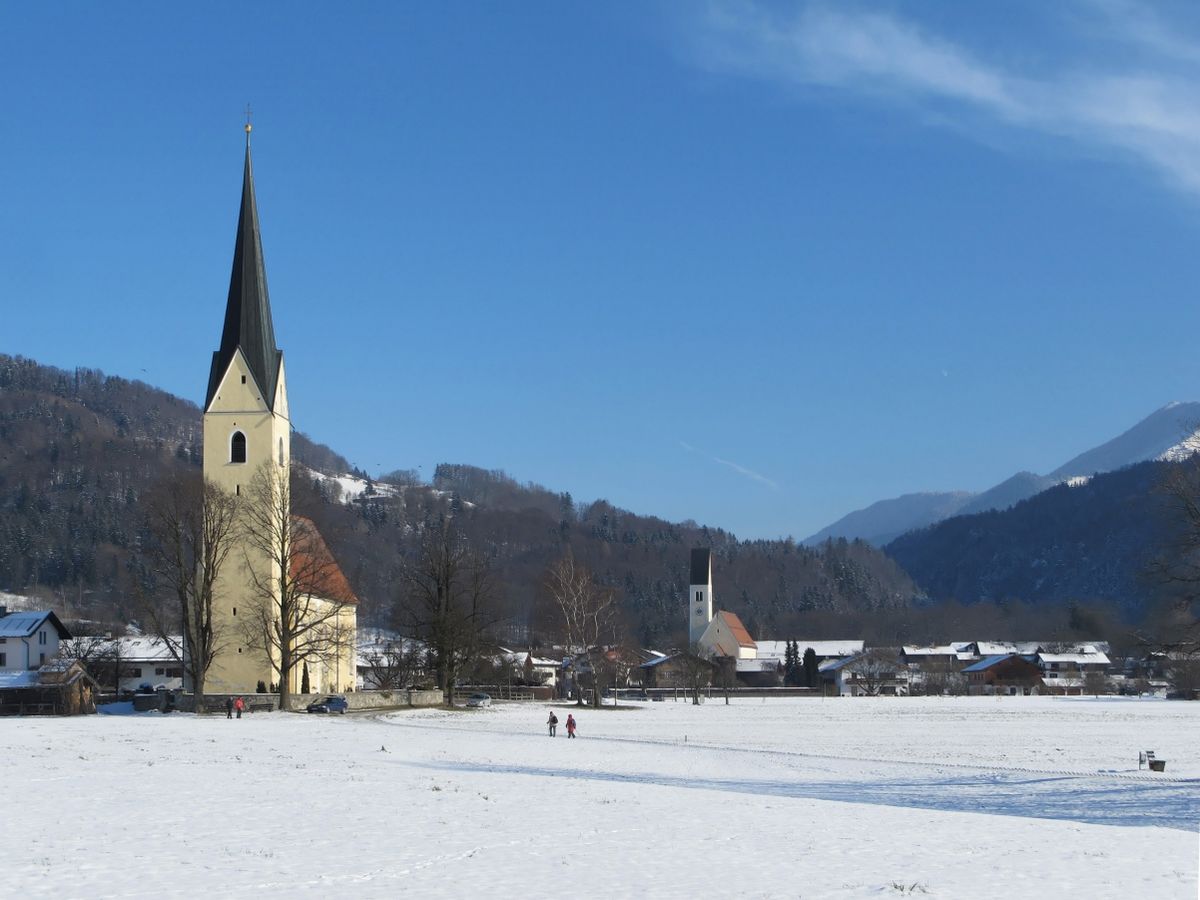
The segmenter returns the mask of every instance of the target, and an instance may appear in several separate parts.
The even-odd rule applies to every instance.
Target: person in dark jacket
[[[232,714],[234,706],[233,699],[228,696],[225,701],[225,706],[227,714],[227,719],[232,719]]]
[[[549,730],[549,736],[553,737],[556,736],[556,728],[558,720],[555,714],[551,710],[547,723]]]

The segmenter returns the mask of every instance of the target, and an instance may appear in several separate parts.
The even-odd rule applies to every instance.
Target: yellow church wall
[[[309,673],[310,693],[341,693],[354,690],[356,681],[356,654],[357,608],[354,604],[344,604],[334,614],[333,622],[335,628],[334,645],[328,653],[312,656],[307,661]],[[313,600],[314,616],[318,618],[329,614],[330,607],[338,605],[329,601]],[[302,686],[303,667],[297,666],[292,678],[292,691],[299,694]]]
[[[270,411],[240,349],[234,355],[203,418],[203,468],[205,477],[236,497],[245,495],[256,470],[267,460],[286,469],[290,466],[290,424],[286,417],[286,395],[285,376],[281,365],[276,394],[276,413]],[[218,581],[214,609],[214,624],[220,633],[222,646],[210,670],[208,684],[213,691],[253,692],[260,680],[268,685],[277,678],[266,652],[249,647],[243,630],[256,598],[249,567],[266,574],[273,564],[263,555],[247,551],[242,545],[229,555]],[[231,440],[236,431],[246,437],[246,462],[231,462]],[[269,573],[277,581],[278,572]]]

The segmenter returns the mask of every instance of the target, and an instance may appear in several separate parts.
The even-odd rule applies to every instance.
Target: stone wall
[[[338,695],[346,697],[350,710],[411,708],[416,707],[435,707],[443,704],[443,696],[440,690],[374,690],[350,692]],[[241,694],[250,711],[268,706],[272,709],[278,709],[278,694],[268,693]],[[205,694],[205,709],[212,713],[224,713],[226,697],[234,698],[239,695]],[[309,704],[331,694],[292,694],[293,709],[302,711]],[[177,709],[191,711],[193,707],[193,697],[189,695],[177,695]],[[150,708],[159,708],[160,698],[155,695],[149,695],[148,703],[154,704]]]

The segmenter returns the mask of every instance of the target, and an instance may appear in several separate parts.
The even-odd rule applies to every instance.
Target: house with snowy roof
[[[818,667],[818,673],[826,696],[901,696],[909,693],[909,675],[907,667],[901,662],[898,651],[876,648],[850,657],[829,659]]]
[[[967,679],[967,691],[970,696],[1008,695],[1013,696],[1024,696],[1041,693],[1042,675],[1035,656],[1007,653],[988,657],[973,663],[962,670]]]
[[[176,654],[182,652],[182,636],[172,636],[165,640],[161,637],[145,635],[134,635],[113,639],[107,648],[101,649],[101,668],[112,668],[113,679],[104,679],[106,684],[112,682],[116,684],[119,691],[174,690],[183,688],[183,667]]]
[[[1084,694],[1086,690],[1088,679],[1103,678],[1107,675],[1111,662],[1106,652],[1091,644],[1083,644],[1072,647],[1039,648],[1035,656],[1045,690],[1050,693],[1061,694]]]
[[[69,639],[71,635],[53,611],[28,611],[8,613],[6,607],[0,607],[0,672],[16,672],[34,670],[58,656],[61,641]]]

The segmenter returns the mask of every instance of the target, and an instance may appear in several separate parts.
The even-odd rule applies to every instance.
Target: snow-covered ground
[[[1200,847],[1200,703],[1034,698],[842,699],[643,704],[626,710],[581,711],[579,740],[546,737],[546,704],[510,704],[477,711],[420,711],[330,718],[274,713],[234,720],[158,714],[0,721],[0,744],[10,813],[0,819],[5,884],[27,897],[350,897],[433,896],[880,897],[901,896],[1195,898]],[[1147,748],[1168,761],[1165,774],[1138,772],[1137,753]]]

